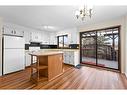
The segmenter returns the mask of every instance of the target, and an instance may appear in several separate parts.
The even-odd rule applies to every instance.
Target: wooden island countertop
[[[63,73],[63,52],[59,51],[36,51],[38,52],[33,52],[29,53],[31,56],[31,80],[36,83],[40,82],[41,80],[42,82],[48,80],[46,81],[51,81],[53,79],[57,77]]]

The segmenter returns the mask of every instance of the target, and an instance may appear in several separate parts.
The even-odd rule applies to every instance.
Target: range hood
[[[40,46],[42,44],[39,42],[30,42],[30,46]]]
[[[28,42],[33,43],[43,43],[40,41],[31,40]]]

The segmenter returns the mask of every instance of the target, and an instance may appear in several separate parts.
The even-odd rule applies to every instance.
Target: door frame
[[[111,69],[112,70],[116,70],[120,72],[121,72],[121,35],[120,37],[121,33],[121,25],[117,25],[119,26],[106,27],[106,28],[97,29],[93,30],[83,31],[79,33],[80,35],[79,39],[80,41],[80,64],[82,64],[82,53],[81,49],[82,43],[82,39],[81,38],[83,37],[81,37],[83,33],[93,32],[91,31],[93,31],[97,33],[97,31],[103,30],[107,29],[118,28],[118,38],[119,36],[118,41],[118,69],[107,67],[98,66],[97,63],[96,63],[96,65],[89,64],[85,64],[83,65],[95,66],[103,68]],[[96,53],[96,62],[97,62],[97,52]],[[96,50],[97,50],[97,46],[96,46]],[[97,41],[96,44],[97,45]]]

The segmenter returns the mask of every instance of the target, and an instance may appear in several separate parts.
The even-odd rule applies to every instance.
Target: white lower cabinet
[[[78,66],[76,65],[80,64],[79,59],[79,51],[77,50],[73,50],[75,51],[64,51],[64,56],[63,54],[64,58],[64,62],[65,64],[69,64],[74,66]]]
[[[76,65],[80,64],[79,57],[79,50],[63,50],[64,54],[63,55],[63,60],[65,64],[73,65],[74,66],[78,66]],[[25,64],[26,68],[28,66],[30,66],[31,62],[31,56],[29,55],[29,51],[26,51],[25,54]],[[46,51],[45,49],[44,51]],[[49,51],[49,50],[48,49],[48,51]]]
[[[30,66],[31,62],[31,56],[29,55],[29,51],[26,51],[25,54],[25,67]]]

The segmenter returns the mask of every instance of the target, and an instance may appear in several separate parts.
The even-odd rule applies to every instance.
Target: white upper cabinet
[[[30,35],[30,42],[42,42],[42,37],[41,33],[37,32],[31,32]]]
[[[28,31],[24,31],[25,44],[30,44],[30,32]]]
[[[24,36],[24,31],[19,30],[11,27],[4,26],[3,29],[3,34],[10,35],[20,36]]]
[[[25,44],[30,44],[30,42],[39,42],[43,44],[50,44],[50,38],[50,33],[46,31],[41,31],[34,29],[32,29],[25,27],[10,23],[4,23],[3,27],[4,25],[2,32],[7,35],[11,35],[22,36],[25,38]],[[51,42],[52,43],[55,43],[53,39],[53,42]]]
[[[24,35],[25,39],[25,43],[27,44],[28,43],[29,44],[31,42],[40,42],[42,44],[50,44],[49,40],[50,42],[50,37],[49,33],[48,33],[44,31],[39,31],[33,30],[35,31],[31,30],[32,31],[28,30],[30,31],[25,31]]]

